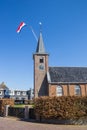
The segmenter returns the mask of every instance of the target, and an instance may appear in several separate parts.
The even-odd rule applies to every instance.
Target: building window
[[[0,91],[0,95],[2,95],[2,91]]]
[[[9,90],[5,90],[5,94],[6,96],[9,95]]]
[[[17,100],[19,100],[19,97],[14,98]]]
[[[22,92],[22,95],[26,95],[26,92]]]
[[[75,88],[75,95],[80,96],[81,94],[81,89],[79,85],[76,85]]]
[[[20,92],[18,90],[17,95],[20,95]]]
[[[44,61],[44,59],[42,58],[40,58],[40,63],[43,63]]]
[[[9,95],[14,95],[14,91],[10,90],[9,91]]]
[[[63,96],[63,88],[61,86],[57,86],[57,91],[56,89],[57,93],[57,96]]]

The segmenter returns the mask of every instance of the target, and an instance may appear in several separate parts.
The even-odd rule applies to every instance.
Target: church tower
[[[38,40],[37,47],[35,54],[33,55],[34,65],[34,97],[36,98],[40,96],[46,96],[47,94],[47,89],[48,91],[47,86],[47,82],[46,78],[47,80],[46,76],[48,69],[48,55],[45,51],[43,39],[42,34],[40,31],[40,35]]]

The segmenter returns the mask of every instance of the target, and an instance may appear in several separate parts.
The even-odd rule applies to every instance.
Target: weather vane
[[[40,28],[40,32],[42,32],[42,24],[43,23],[39,22]]]

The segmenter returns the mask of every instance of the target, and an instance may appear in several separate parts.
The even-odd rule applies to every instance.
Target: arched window
[[[57,96],[63,96],[63,88],[61,86],[57,86],[56,93],[57,91]]]
[[[81,94],[81,89],[79,85],[76,85],[75,88],[75,95],[80,96]]]

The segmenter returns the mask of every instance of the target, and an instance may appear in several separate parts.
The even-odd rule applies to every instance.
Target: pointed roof
[[[40,31],[40,36],[39,37],[37,46],[36,53],[43,54],[45,54],[44,42],[43,41],[42,33]]]
[[[0,85],[0,89],[8,89],[8,88],[3,81]]]

